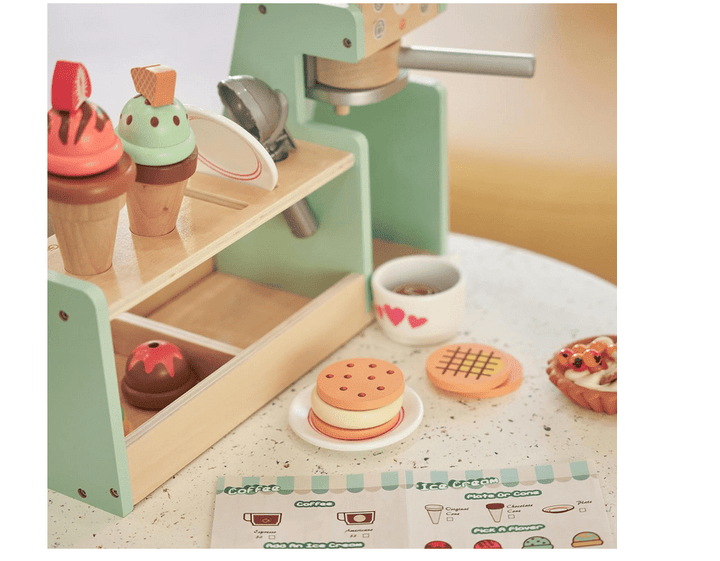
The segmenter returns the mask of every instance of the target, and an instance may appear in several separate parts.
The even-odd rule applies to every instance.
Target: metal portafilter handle
[[[398,58],[398,64],[400,68],[437,71],[467,73],[530,78],[534,76],[535,66],[535,56],[527,54],[481,51],[427,47],[400,47]]]

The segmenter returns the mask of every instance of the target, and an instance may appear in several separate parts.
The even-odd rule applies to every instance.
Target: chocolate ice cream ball
[[[153,340],[144,343],[135,348],[129,357],[126,364],[126,371],[121,385],[123,394],[130,405],[144,409],[162,409],[196,384],[197,378],[189,363],[179,348],[175,345],[166,341],[158,340]]]

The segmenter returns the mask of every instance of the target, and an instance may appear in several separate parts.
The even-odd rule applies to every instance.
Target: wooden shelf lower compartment
[[[117,315],[111,322],[121,404],[132,430],[125,438],[129,466],[133,504],[137,503],[265,404],[374,320],[365,303],[365,278],[359,274],[350,274],[314,299],[310,299],[214,271],[210,262],[187,274],[191,281],[176,283],[175,289],[161,293],[165,301],[159,301],[157,295],[128,312]],[[138,344],[156,338],[168,340],[183,349],[202,380],[188,392],[160,411],[144,411],[126,404],[119,387],[127,358]]]

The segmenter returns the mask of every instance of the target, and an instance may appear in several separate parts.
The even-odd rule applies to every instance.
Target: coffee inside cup
[[[379,275],[378,281],[385,289],[402,295],[419,296],[427,296],[440,293],[450,289],[460,281],[460,273],[455,266],[445,261],[429,256],[416,256],[412,259],[402,257],[394,262],[386,263]]]
[[[440,291],[435,287],[427,284],[419,283],[406,283],[395,287],[392,291],[396,293],[413,296],[424,296],[434,294]]]

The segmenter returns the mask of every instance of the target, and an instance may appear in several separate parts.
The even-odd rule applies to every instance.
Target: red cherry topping
[[[606,366],[601,353],[594,349],[588,348],[582,354],[582,359],[584,363],[588,368],[590,372],[596,372],[605,369]]]
[[[568,348],[564,348],[558,353],[557,358],[558,363],[563,366],[570,367],[570,358],[573,354],[572,349]]]
[[[574,370],[578,372],[585,370],[587,367],[583,360],[583,355],[580,353],[574,353],[569,360],[569,366]]]

